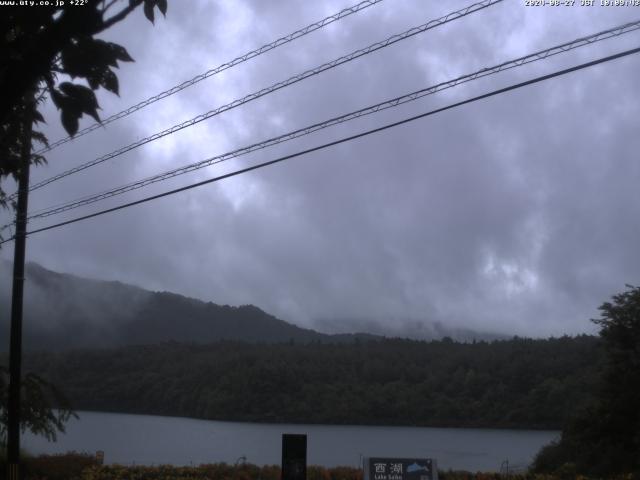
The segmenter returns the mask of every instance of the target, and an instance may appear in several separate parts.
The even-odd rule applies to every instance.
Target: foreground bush
[[[235,466],[223,463],[201,465],[196,467],[182,467],[166,465],[150,466],[98,465],[93,455],[71,452],[63,455],[46,455],[25,458],[26,480],[280,480],[280,466],[258,466],[250,464]],[[460,471],[439,471],[439,480],[595,480],[588,477],[578,476],[569,469],[561,469],[553,474],[523,474],[475,473]],[[350,467],[341,467],[327,468],[316,466],[309,466],[307,470],[307,480],[363,480],[362,470]],[[634,480],[633,476],[605,477],[611,480]],[[6,464],[3,464],[0,476],[5,472]]]
[[[259,467],[254,465],[244,465],[236,467],[225,464],[212,464],[195,467],[176,467],[168,466],[146,467],[139,466],[129,467],[117,465],[94,467],[85,470],[80,480],[232,480],[280,480],[280,468],[276,466]],[[573,475],[569,477],[561,473],[557,475],[541,474],[524,474],[475,473],[459,471],[439,471],[439,480],[570,480],[597,480],[599,479]],[[362,471],[356,468],[346,467],[327,468],[315,466],[310,466],[307,471],[307,480],[363,480]],[[619,476],[606,478],[609,480],[634,480],[633,476]]]
[[[97,466],[97,461],[93,455],[74,452],[57,455],[42,455],[35,457],[25,454],[21,455],[27,480],[80,480],[84,471],[89,468]],[[2,454],[0,454],[0,478],[3,479],[7,469],[6,456],[3,448]]]
[[[85,470],[80,478],[84,480],[208,480],[280,480],[280,468],[276,466],[268,466],[260,467],[248,464],[235,467],[224,463],[219,463],[192,467],[158,466],[147,467],[143,466],[134,466],[130,467],[118,465],[102,466],[94,466]],[[311,466],[307,468],[307,480],[362,480],[362,472],[358,469],[347,467],[337,467],[328,469],[323,467]]]

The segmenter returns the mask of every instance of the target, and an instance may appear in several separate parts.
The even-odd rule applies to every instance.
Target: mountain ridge
[[[107,348],[167,342],[208,343],[224,340],[271,343],[290,342],[347,342],[374,337],[366,334],[325,334],[286,322],[253,305],[229,306],[208,302],[167,291],[152,291],[118,281],[89,279],[72,274],[52,271],[34,262],[28,262],[25,267],[26,279],[23,336],[25,350],[64,350],[80,348]],[[0,278],[0,301],[4,307],[0,313],[0,337],[9,338],[11,267],[9,262],[3,261],[4,271]],[[6,351],[6,345],[0,345],[0,351]]]
[[[284,321],[253,305],[229,306],[205,301],[166,291],[153,291],[118,281],[91,279],[68,273],[55,272],[34,262],[27,262],[25,270],[26,282],[24,312],[23,342],[25,350],[65,350],[79,348],[111,348],[132,345],[154,344],[171,341],[202,344],[225,340],[266,343],[297,342],[346,343],[363,340],[379,340],[386,336],[403,337],[402,330],[389,330],[385,332],[359,333],[343,332],[325,333]],[[9,338],[11,263],[2,260],[0,278],[0,337]],[[437,327],[426,331],[436,331],[443,337],[449,335],[460,340],[487,339],[488,335],[465,330],[462,339],[456,330]],[[0,351],[6,351],[8,346],[4,341]],[[366,328],[367,323],[353,326]]]

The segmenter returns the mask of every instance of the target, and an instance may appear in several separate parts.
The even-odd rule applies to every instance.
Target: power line
[[[185,166],[181,167],[112,189],[41,210],[29,216],[29,220],[46,217],[84,206],[184,174],[259,150],[310,134],[320,130],[404,104],[449,88],[490,75],[548,58],[552,56],[640,29],[640,20],[624,24],[584,37],[511,60],[464,75],[451,80],[397,97],[290,132]]]
[[[29,235],[53,229],[127,208],[225,179],[255,170],[321,150],[405,124],[448,110],[501,94],[570,73],[640,52],[640,47],[632,49],[548,74],[502,88],[414,116],[337,140],[262,163],[179,188],[83,216],[27,232]],[[1,242],[0,245],[14,239],[10,238]]]
[[[35,153],[42,154],[49,151],[74,139],[80,137],[108,124],[125,117],[162,99],[166,98],[187,88],[205,79],[236,66],[251,59],[284,45],[326,26],[383,1],[384,0],[366,0],[344,9],[323,19],[244,54],[192,78],[178,85],[140,102],[105,119],[98,123],[93,124],[79,131],[73,136],[67,136],[52,143],[48,146]]]
[[[448,14],[444,16],[390,37],[382,41],[378,42],[296,75],[222,106],[138,141],[59,174],[34,184],[30,187],[30,191],[38,189],[53,182],[114,158],[138,147],[196,124],[217,115],[296,83],[323,72],[411,37],[476,12],[503,1],[504,0],[484,0]]]

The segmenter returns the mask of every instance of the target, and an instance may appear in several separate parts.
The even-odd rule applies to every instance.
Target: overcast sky
[[[287,321],[313,327],[318,319],[373,320],[394,326],[419,321],[520,335],[539,336],[595,331],[589,319],[598,315],[597,307],[628,284],[640,284],[640,170],[638,122],[640,117],[640,57],[636,55],[439,114],[398,128],[160,200],[29,237],[27,258],[56,271],[131,283],[153,290],[167,290],[222,304],[254,304]],[[32,193],[31,211],[116,186],[236,148],[488,66],[640,18],[640,7],[526,7],[523,0],[509,0],[326,72]],[[103,118],[276,38],[356,3],[348,1],[171,0],[167,17],[151,25],[139,11],[103,36],[125,46],[136,61],[119,69],[121,97],[99,91]],[[375,6],[214,77],[48,154],[49,165],[32,170],[33,183],[349,52],[467,5],[465,1],[386,0]],[[389,111],[215,166],[64,215],[32,222],[35,228],[291,153],[578,63],[639,45],[640,33],[633,33],[467,84]],[[51,141],[63,136],[57,112],[48,106],[46,131]],[[1,256],[11,259],[13,247],[4,245]]]

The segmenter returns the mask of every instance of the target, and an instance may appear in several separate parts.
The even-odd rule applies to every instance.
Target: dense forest
[[[254,344],[235,342],[222,342],[206,345],[172,343],[111,349],[29,354],[26,358],[26,367],[54,383],[67,395],[76,409],[195,417],[209,419],[268,422],[285,422],[517,428],[560,428],[570,412],[590,398],[595,386],[602,350],[596,337],[580,336],[541,340],[515,338],[507,341],[460,343],[447,339],[429,342],[394,339],[346,344]]]

